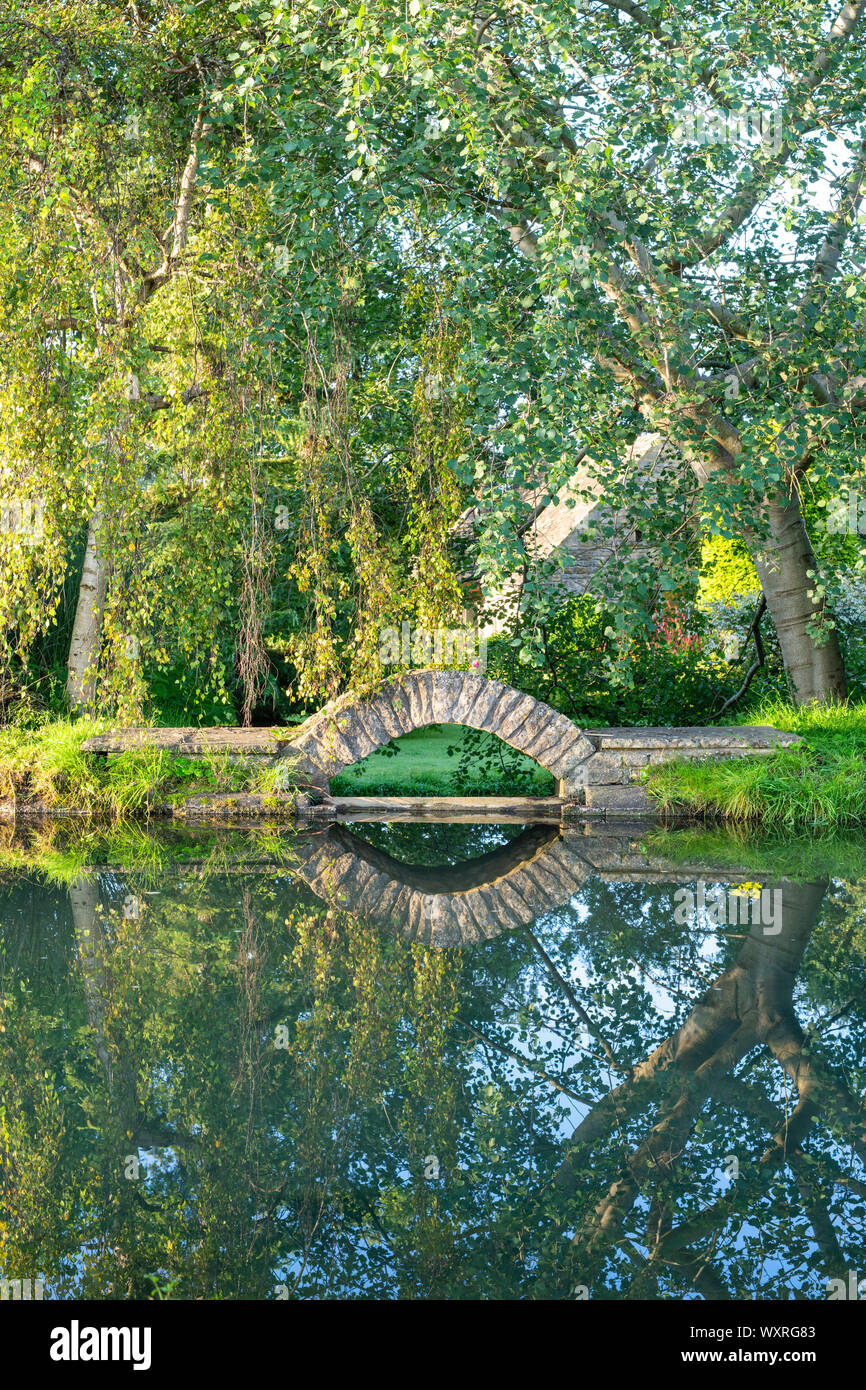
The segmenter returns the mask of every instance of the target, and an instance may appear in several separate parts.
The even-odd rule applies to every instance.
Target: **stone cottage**
[[[622,510],[615,512],[605,502],[602,487],[588,458],[583,453],[567,486],[560,490],[556,501],[544,503],[546,488],[528,489],[525,494],[526,516],[520,526],[521,539],[528,559],[553,560],[560,566],[550,585],[565,598],[590,592],[603,569],[615,565],[627,554],[651,555],[652,547],[644,544],[640,530],[629,524]],[[686,470],[683,461],[658,434],[641,434],[626,452],[619,481],[627,486],[631,496],[641,491],[651,506],[662,479]],[[519,572],[484,600],[472,569],[465,570],[463,577],[467,593],[466,622],[477,624],[484,636],[493,636],[508,624],[518,598],[521,579]],[[465,544],[473,538],[477,508],[469,507],[455,526],[455,536]],[[613,522],[612,536],[594,535],[595,526]]]

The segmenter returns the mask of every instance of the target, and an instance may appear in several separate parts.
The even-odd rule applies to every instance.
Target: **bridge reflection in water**
[[[340,825],[300,839],[298,874],[317,896],[348,913],[432,947],[464,947],[492,938],[504,931],[530,925],[538,918],[565,905],[589,876],[613,882],[653,882],[694,884],[696,878],[711,873],[714,883],[740,883],[744,878],[763,887],[771,880],[747,867],[709,870],[704,862],[674,864],[663,856],[645,853],[640,840],[618,828],[612,834],[599,826],[543,825],[530,825],[514,839],[484,855],[460,864],[431,866],[406,864]]]

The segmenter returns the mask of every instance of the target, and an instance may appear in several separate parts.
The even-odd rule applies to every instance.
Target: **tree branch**
[[[744,178],[734,196],[703,237],[693,242],[691,254],[671,262],[669,267],[679,273],[683,268],[696,266],[725,243],[747,218],[766,194],[776,176],[785,166],[796,146],[784,138],[781,145],[774,155],[756,159],[756,165],[749,177]],[[803,109],[806,99],[819,86],[857,26],[866,0],[855,0],[844,4],[831,28],[827,42],[814,58],[806,76],[792,87],[785,105],[785,115],[795,115]]]

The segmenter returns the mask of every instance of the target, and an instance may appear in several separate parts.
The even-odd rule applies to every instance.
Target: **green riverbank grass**
[[[803,742],[798,747],[760,756],[726,761],[678,762],[654,766],[646,776],[646,788],[663,812],[697,814],[726,822],[775,829],[834,829],[866,824],[866,704],[844,707],[814,706],[797,709],[782,702],[770,702],[735,722],[771,726],[801,735]]]
[[[117,821],[145,814],[158,804],[170,804],[205,793],[270,790],[271,782],[261,768],[223,760],[219,755],[195,760],[176,756],[163,750],[141,748],[101,759],[81,751],[86,739],[111,727],[107,721],[57,719],[32,727],[9,726],[0,730],[0,801],[39,800],[48,807],[67,807]]]
[[[474,774],[459,776],[458,765],[464,741],[470,731],[461,726],[443,725],[418,730],[394,741],[387,752],[382,748],[332,780],[331,789],[336,796],[506,796],[510,795],[555,796],[555,784],[552,776],[531,759],[503,744],[492,735],[486,735],[481,746],[485,751],[485,759]],[[504,766],[497,757],[497,743],[503,749]]]
[[[34,726],[8,726],[0,730],[0,801],[38,801],[49,807],[80,809],[97,818],[120,822],[145,816],[157,806],[177,804],[197,795],[246,792],[274,795],[275,769],[224,760],[219,754],[200,759],[181,758],[163,750],[142,748],[103,758],[82,752],[85,740],[111,727],[111,722],[82,718],[49,720]],[[360,796],[383,795],[420,796],[465,795],[554,795],[554,779],[530,759],[503,745],[504,765],[500,765],[493,738],[475,774],[461,775],[457,770],[466,730],[450,726],[435,726],[406,736],[387,750],[380,750],[332,781],[335,794]]]

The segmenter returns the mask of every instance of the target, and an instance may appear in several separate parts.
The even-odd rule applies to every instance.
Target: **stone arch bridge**
[[[645,815],[655,809],[644,787],[636,785],[648,765],[674,758],[736,757],[764,752],[800,742],[798,736],[766,727],[615,728],[581,730],[567,717],[532,696],[472,671],[423,669],[388,679],[366,694],[349,693],[332,702],[296,728],[135,728],[96,735],[83,743],[83,751],[107,757],[140,746],[158,747],[193,758],[214,755],[257,757],[284,764],[287,778],[276,777],[282,797],[219,795],[190,799],[183,814],[256,815],[286,801],[288,812],[340,820],[377,804],[379,812],[417,811],[421,816],[465,812],[494,815],[510,810],[526,822],[541,813],[559,815],[562,807],[580,805],[592,813],[616,816]],[[342,798],[330,796],[330,780],[396,738],[432,724],[459,724],[491,733],[536,762],[556,779],[557,793],[554,798],[434,798],[415,803],[412,798]]]
[[[369,697],[343,696],[306,721],[291,737],[291,751],[298,753],[327,781],[396,738],[432,724],[458,724],[489,732],[528,756],[556,778],[562,796],[570,796],[586,783],[581,770],[597,749],[569,719],[533,697],[504,684],[472,672],[430,669],[417,671],[384,682]]]
[[[494,735],[538,763],[556,779],[558,800],[613,814],[645,813],[654,809],[644,788],[635,784],[646,766],[676,758],[734,757],[764,753],[800,742],[799,737],[764,726],[666,728],[662,727],[580,730],[572,720],[530,695],[474,672],[426,669],[387,680],[365,697],[350,693],[333,702],[293,731],[285,747],[299,762],[299,767],[323,792],[329,792],[329,780],[397,737],[433,724],[455,724],[473,727]]]

